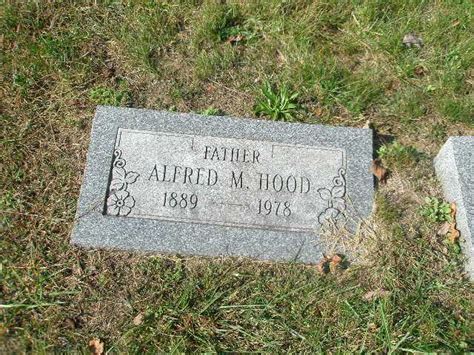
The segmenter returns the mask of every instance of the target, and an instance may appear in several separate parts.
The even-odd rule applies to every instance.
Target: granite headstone
[[[449,202],[455,202],[457,207],[456,216],[456,224],[461,236],[461,246],[467,258],[467,262],[466,269],[469,273],[470,277],[474,279],[474,187],[474,136],[457,136],[449,138],[440,151],[435,159],[435,169],[438,177],[442,184],[445,197]]]
[[[215,117],[137,109],[101,107],[97,109],[92,128],[91,139],[71,242],[84,246],[212,256],[244,256],[267,260],[292,260],[311,263],[319,260],[328,246],[321,238],[321,232],[346,230],[354,232],[359,222],[371,213],[373,198],[373,178],[369,168],[372,158],[372,131],[368,129],[337,127],[225,117]]]

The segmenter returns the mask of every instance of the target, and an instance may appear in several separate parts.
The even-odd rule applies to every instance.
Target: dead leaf
[[[329,264],[329,268],[331,272],[335,272],[339,269],[338,268],[340,269],[343,258],[340,255],[336,254],[330,259]]]
[[[83,271],[79,263],[74,263],[72,267],[72,271],[73,275],[77,276],[81,276],[83,273]]]
[[[280,66],[288,62],[287,58],[285,56],[282,52],[277,49],[276,51],[277,61],[279,66]]]
[[[395,79],[391,79],[388,83],[387,85],[387,89],[390,90],[394,91],[399,89],[401,85],[400,80]]]
[[[105,74],[107,78],[114,78],[116,75],[116,66],[114,62],[110,60],[109,60],[105,62]]]
[[[317,265],[317,269],[321,274],[325,274],[329,273],[330,270],[328,261],[326,257],[324,256],[323,260],[320,261]]]
[[[313,112],[317,117],[321,117],[323,113],[324,112],[322,107],[319,106],[317,107],[313,110]]]
[[[371,166],[373,174],[375,175],[381,184],[385,184],[388,176],[388,170],[382,166],[380,159],[376,159],[372,161],[372,166]]]
[[[89,348],[94,355],[99,355],[103,354],[104,350],[104,345],[102,341],[101,343],[101,340],[97,338],[93,338],[90,342],[89,340]]]
[[[133,321],[132,321],[135,326],[137,326],[143,323],[144,315],[141,313],[138,314],[138,315],[134,317]]]
[[[414,74],[420,77],[424,76],[427,72],[427,70],[424,66],[420,65],[419,65],[414,68]]]
[[[234,35],[229,37],[227,40],[228,43],[232,44],[232,45],[242,41],[245,39],[245,36],[238,34],[239,35]]]
[[[371,121],[369,120],[371,119],[367,120],[363,127],[365,129],[373,129],[373,125]]]
[[[327,274],[330,272],[335,272],[338,270],[344,269],[343,265],[342,265],[344,258],[344,257],[338,254],[334,254],[333,256],[328,256],[324,255],[322,260],[317,264],[317,268],[319,272],[323,274]]]
[[[437,235],[441,236],[445,236],[450,230],[451,226],[451,223],[447,222],[446,222],[441,225],[442,226],[438,229],[437,234]]]
[[[370,301],[381,298],[387,297],[390,293],[390,292],[383,289],[377,289],[379,290],[375,290],[367,292],[363,297],[366,301]]]
[[[63,323],[63,326],[66,328],[72,329],[76,328],[76,324],[73,318],[66,318]]]
[[[455,220],[457,209],[456,205],[453,201],[450,205],[451,211],[451,216],[452,220]]]
[[[460,235],[460,233],[456,228],[452,228],[449,233],[448,240],[453,244],[457,243],[459,239]]]
[[[335,254],[331,259],[331,263],[333,263],[335,265],[339,265],[342,261],[343,260],[341,256],[337,254]]]
[[[457,208],[455,203],[454,202],[450,204],[451,210],[451,220],[448,237],[449,242],[453,244],[457,243],[459,239],[460,235],[459,231],[456,227],[456,216]]]
[[[405,46],[409,48],[414,47],[421,48],[424,44],[423,39],[419,36],[414,33],[407,33],[403,38],[403,40],[402,41]]]
[[[369,323],[368,326],[368,330],[372,332],[376,332],[378,329],[377,325],[374,323]]]

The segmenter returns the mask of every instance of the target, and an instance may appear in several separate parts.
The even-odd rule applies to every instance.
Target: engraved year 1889
[[[198,203],[198,199],[197,195],[193,194],[189,195],[185,193],[180,194],[175,192],[165,192],[163,200],[163,206],[168,206],[172,208],[177,208],[175,207],[194,209]]]

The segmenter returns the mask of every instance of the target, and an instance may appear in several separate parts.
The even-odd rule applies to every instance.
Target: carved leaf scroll
[[[127,162],[122,157],[122,152],[119,148],[114,151],[114,156],[115,156],[112,168],[112,176],[107,201],[107,214],[118,216],[128,216],[135,205],[135,199],[130,194],[128,190],[128,185],[135,183],[140,175],[136,172],[131,171],[127,172],[125,168]]]
[[[344,219],[343,213],[346,208],[346,203],[344,198],[346,193],[345,169],[339,168],[337,176],[333,178],[333,185],[330,189],[326,188],[322,188],[318,189],[318,193],[323,200],[327,202],[327,207],[318,217],[318,221],[321,226],[336,225],[340,221]]]

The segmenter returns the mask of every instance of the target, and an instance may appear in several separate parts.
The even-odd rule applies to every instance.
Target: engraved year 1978
[[[291,214],[290,203],[287,201],[266,200],[258,199],[258,210],[257,214],[268,215],[273,214],[276,216],[280,216],[289,217]]]

